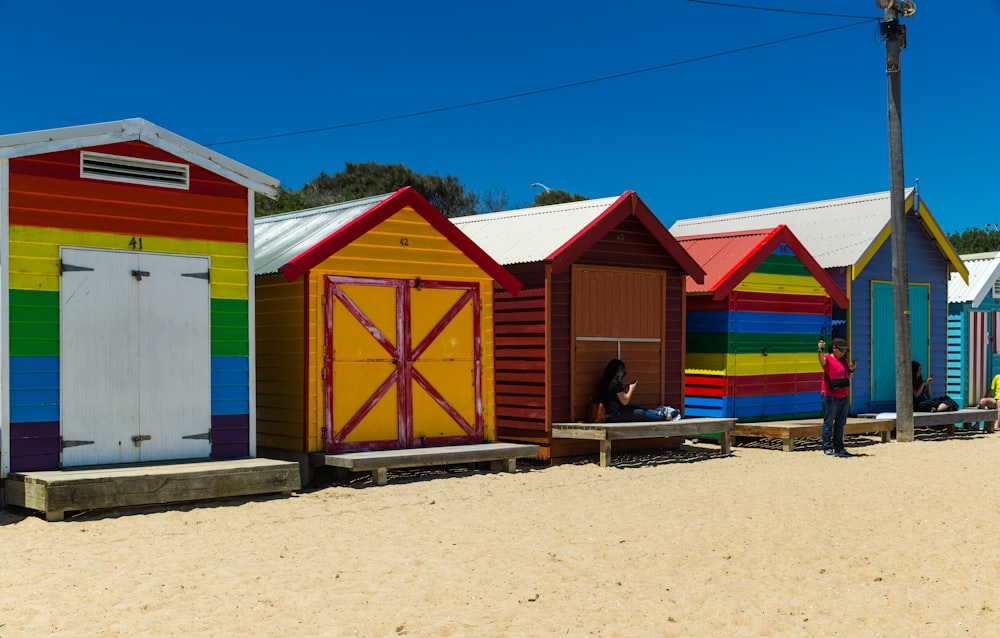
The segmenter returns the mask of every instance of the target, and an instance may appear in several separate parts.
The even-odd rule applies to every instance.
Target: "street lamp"
[[[531,189],[532,188],[539,187],[544,189],[544,192],[549,192],[554,190],[541,183],[535,183],[530,184]]]

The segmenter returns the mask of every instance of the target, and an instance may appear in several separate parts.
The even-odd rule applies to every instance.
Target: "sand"
[[[861,436],[848,441],[862,457],[847,459],[825,457],[812,445],[788,454],[771,446],[737,447],[729,457],[707,444],[690,444],[675,453],[617,455],[614,467],[601,469],[594,458],[551,467],[521,469],[515,474],[466,471],[390,473],[390,484],[380,487],[363,478],[347,486],[324,483],[291,496],[231,499],[180,505],[86,512],[53,524],[19,508],[0,513],[0,636],[572,636],[1000,636],[1000,435],[957,434],[882,444]]]

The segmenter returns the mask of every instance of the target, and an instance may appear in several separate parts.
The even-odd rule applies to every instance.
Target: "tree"
[[[280,189],[276,199],[257,198],[256,214],[260,216],[297,210],[391,193],[410,185],[448,218],[476,214],[477,195],[464,187],[455,176],[424,175],[416,173],[402,164],[385,165],[374,162],[355,163],[346,162],[344,170],[331,176],[323,172],[298,190]]]
[[[477,211],[481,213],[487,213],[508,210],[512,208],[509,204],[508,194],[504,191],[499,189],[487,189],[483,194],[478,197]]]
[[[972,254],[986,252],[993,252],[1000,251],[1000,229],[989,231],[978,228],[970,227],[960,233],[952,233],[947,236],[952,245],[959,254]]]
[[[579,194],[571,194],[564,190],[549,189],[537,194],[532,205],[533,206],[542,206],[577,201],[582,201],[590,198]]]

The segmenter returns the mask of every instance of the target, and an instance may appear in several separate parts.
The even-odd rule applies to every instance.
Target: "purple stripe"
[[[60,450],[59,429],[59,421],[51,422],[16,423],[10,424],[10,432],[11,472],[20,472],[59,469]]]
[[[211,437],[212,443],[211,458],[235,458],[248,457],[250,453],[249,436],[250,431],[248,414],[242,415],[222,415],[212,416],[212,430]]]

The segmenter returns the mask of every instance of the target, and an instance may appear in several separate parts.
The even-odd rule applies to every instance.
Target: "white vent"
[[[134,183],[182,189],[189,189],[189,165],[136,158],[81,151],[81,177],[121,182]]]
[[[1000,299],[1000,278],[994,282],[992,296],[995,299]]]

